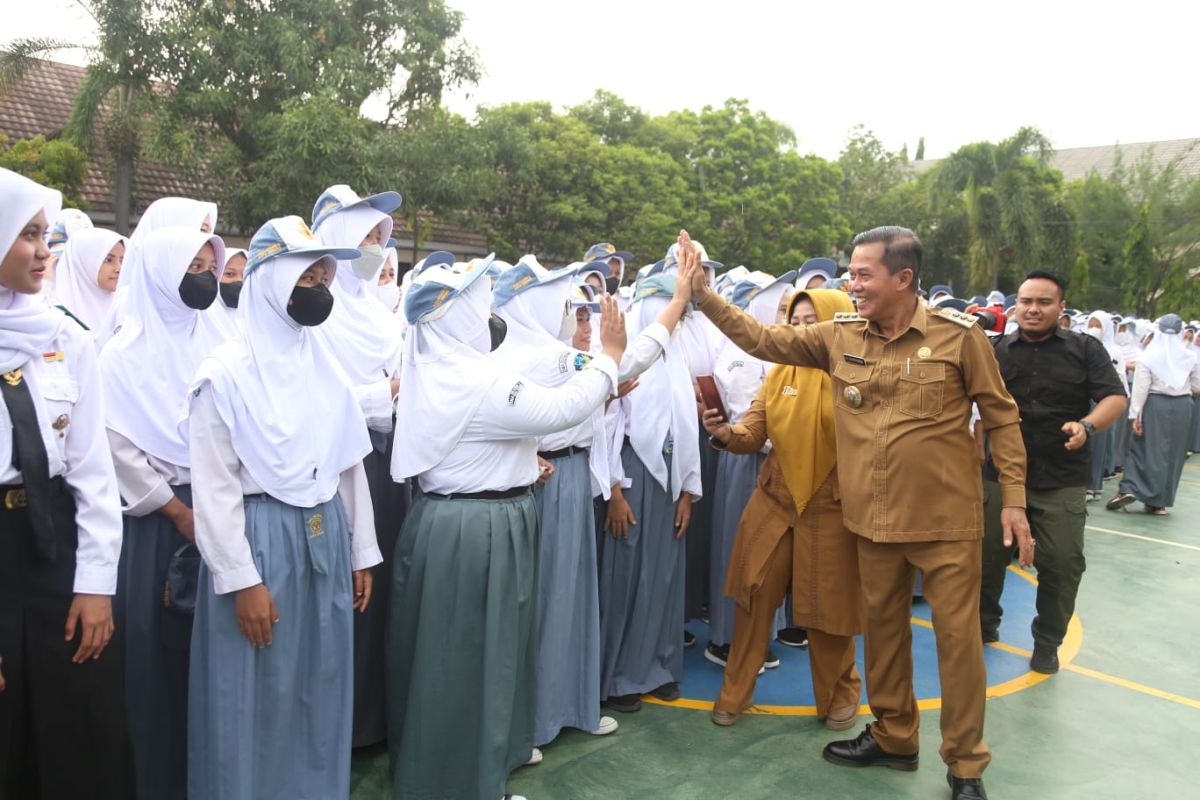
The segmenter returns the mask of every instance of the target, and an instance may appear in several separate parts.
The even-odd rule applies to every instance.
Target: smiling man
[[[924,572],[924,593],[932,607],[942,689],[942,751],[954,800],[987,798],[980,778],[991,757],[983,735],[986,678],[977,610],[981,565],[982,491],[978,460],[968,425],[974,402],[990,435],[1003,494],[1004,540],[1019,543],[1022,564],[1031,563],[1033,549],[1024,508],[1025,457],[1016,405],[1004,387],[990,344],[972,317],[952,310],[929,308],[916,296],[923,246],[910,229],[888,225],[861,233],[852,240],[849,289],[857,300],[859,311],[801,329],[786,325],[763,326],[722,299],[707,286],[699,269],[682,276],[677,291],[693,294],[702,312],[741,348],[765,361],[824,369],[832,375],[844,522],[857,538],[864,607],[869,700],[876,720],[856,739],[827,744],[823,756],[831,762],[848,766],[882,766],[904,770],[917,769],[919,712],[912,684],[911,601],[915,569]]]

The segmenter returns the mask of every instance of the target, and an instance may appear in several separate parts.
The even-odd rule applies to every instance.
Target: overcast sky
[[[1200,28],[1200,4],[1187,0],[1088,3],[1063,0],[967,2],[804,2],[800,0],[671,1],[667,0],[447,0],[468,15],[464,35],[477,48],[486,74],[477,86],[446,99],[452,108],[470,115],[477,105],[544,98],[561,107],[583,102],[601,87],[652,113],[722,104],[727,97],[740,97],[796,130],[800,150],[835,158],[852,126],[861,122],[894,150],[907,143],[911,155],[923,134],[928,158],[942,156],[966,142],[1007,137],[1022,125],[1037,125],[1060,148],[1200,136],[1200,104],[1195,100],[1196,33]],[[94,26],[71,0],[0,0],[0,43],[19,36],[50,34],[80,42],[94,39]]]

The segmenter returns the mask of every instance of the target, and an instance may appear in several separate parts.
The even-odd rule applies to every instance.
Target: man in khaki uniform
[[[919,712],[913,688],[910,622],[914,569],[924,572],[924,593],[932,608],[942,686],[942,754],[954,800],[987,798],[980,778],[991,757],[983,736],[986,678],[978,613],[981,569],[982,489],[977,452],[968,424],[974,402],[991,441],[1002,492],[1004,538],[1017,541],[1022,565],[1031,563],[1033,544],[1025,514],[1025,453],[1016,405],[1006,389],[990,344],[970,316],[949,309],[929,309],[916,295],[922,251],[918,238],[908,229],[892,226],[861,232],[853,241],[849,285],[859,312],[800,329],[787,325],[764,326],[724,301],[706,285],[695,258],[685,258],[676,292],[697,299],[701,311],[738,346],[762,360],[825,369],[832,376],[838,449],[838,470],[846,528],[858,535],[869,700],[876,719],[857,739],[830,743],[822,754],[828,761],[849,766],[883,766],[907,770],[917,769]]]

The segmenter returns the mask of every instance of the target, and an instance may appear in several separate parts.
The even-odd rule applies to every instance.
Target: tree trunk
[[[419,259],[419,244],[420,238],[418,230],[418,221],[416,205],[414,204],[410,206],[409,217],[410,225],[412,233],[412,245],[410,262],[414,268]]]
[[[131,223],[132,187],[134,167],[133,159],[128,155],[122,155],[117,157],[115,176],[113,198],[116,231],[125,237],[129,234]]]

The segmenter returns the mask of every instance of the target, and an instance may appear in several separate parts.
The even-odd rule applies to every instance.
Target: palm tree
[[[1060,202],[1058,187],[1061,178],[1047,168],[1053,152],[1048,139],[1035,128],[1023,127],[1013,136],[998,143],[981,142],[965,145],[937,165],[931,188],[931,202],[939,210],[960,199],[967,212],[969,243],[966,261],[972,290],[978,291],[996,288],[1003,268],[1008,263],[1035,264],[1044,254],[1062,258],[1062,237],[1044,234],[1045,221],[1053,219],[1057,225],[1066,209]]]
[[[63,132],[63,138],[90,155],[94,152],[96,131],[103,134],[106,147],[114,162],[113,201],[116,230],[128,234],[131,218],[133,179],[140,146],[136,103],[150,94],[150,82],[139,55],[147,41],[146,4],[140,0],[75,0],[95,20],[99,33],[99,44],[87,47],[50,38],[32,38],[17,40],[0,47],[0,98],[42,60],[62,50],[85,48],[90,53],[90,63]]]

